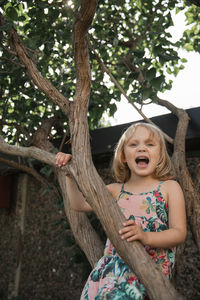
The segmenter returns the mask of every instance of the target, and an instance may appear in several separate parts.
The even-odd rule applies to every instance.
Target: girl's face
[[[153,175],[158,164],[160,156],[160,144],[158,138],[154,135],[146,128],[142,126],[138,126],[135,130],[131,137],[125,145],[124,148],[124,157],[123,162],[126,162],[131,172],[131,176],[149,176],[153,177]]]

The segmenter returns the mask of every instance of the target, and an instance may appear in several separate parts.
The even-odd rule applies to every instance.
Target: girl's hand
[[[64,166],[65,165],[71,160],[72,156],[71,154],[67,154],[62,152],[58,152],[56,155],[56,164],[60,167]]]
[[[129,220],[124,223],[123,222],[124,228],[119,231],[120,236],[121,234],[121,239],[126,240],[128,241],[126,242],[131,242],[136,240],[140,241],[143,245],[147,245],[147,240],[146,242],[147,237],[145,232],[143,231],[142,227],[136,224],[134,220]]]

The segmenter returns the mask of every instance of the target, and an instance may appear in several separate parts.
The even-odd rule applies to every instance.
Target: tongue
[[[136,164],[140,167],[146,167],[148,164],[144,161],[140,161]]]

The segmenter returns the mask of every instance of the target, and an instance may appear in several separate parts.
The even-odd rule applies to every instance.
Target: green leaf
[[[110,117],[111,115],[112,117],[117,110],[117,107],[115,103],[113,104],[111,104],[109,108]]]
[[[157,45],[159,46],[155,46],[153,50],[154,54],[157,56],[158,54],[162,54],[160,53],[164,51],[163,50],[161,45]]]
[[[39,1],[38,2],[38,7],[42,9],[47,8],[48,7],[48,3],[43,2]]]
[[[164,81],[164,76],[162,75],[160,76],[159,76],[155,78],[150,81],[151,85],[157,90],[158,90],[158,91],[162,89],[162,85]]]
[[[10,19],[14,21],[16,21],[18,18],[18,14],[17,10],[13,7],[8,7],[6,11],[6,16]]]
[[[139,75],[139,72],[132,72],[134,73],[130,73],[128,76],[128,78],[133,79],[137,79]]]
[[[113,46],[116,47],[117,46],[119,41],[117,40],[119,39],[115,38],[113,40]]]
[[[134,55],[135,56],[139,58],[142,58],[143,57],[145,53],[144,50],[133,50],[132,52]]]
[[[138,58],[135,60],[135,64],[141,64],[147,60],[144,58]]]
[[[146,75],[146,79],[150,81],[151,80],[154,78],[155,78],[156,74],[156,69],[155,68],[151,68],[151,69],[147,71]]]
[[[165,54],[161,54],[157,56],[159,56],[159,59],[163,59],[161,60],[165,62],[170,61],[177,60],[180,58],[178,56]]]
[[[144,89],[142,92],[142,96],[143,100],[145,100],[149,98],[150,98],[150,97],[152,93],[152,87],[151,87]]]
[[[181,61],[183,63],[187,63],[188,60],[184,58],[182,58]]]
[[[142,4],[141,0],[135,0],[136,4],[139,9],[142,9]]]

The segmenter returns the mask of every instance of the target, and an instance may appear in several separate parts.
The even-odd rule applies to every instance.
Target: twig
[[[147,117],[146,116],[142,111],[142,110],[138,108],[130,98],[131,97],[128,97],[126,93],[119,83],[118,82],[105,65],[94,48],[88,40],[89,46],[89,47],[95,55],[103,71],[107,73],[112,81],[116,86],[122,94],[128,101],[128,102],[132,104],[132,105],[136,110],[143,118],[145,121],[149,123],[154,125],[154,123]],[[172,144],[173,144],[173,139],[163,132],[163,134],[166,140]]]
[[[11,63],[16,65],[22,68],[25,68],[25,66],[21,64],[16,62],[12,59],[9,59],[4,57],[0,57],[0,60],[5,60],[11,62]]]
[[[63,146],[65,142],[65,140],[68,134],[69,134],[69,130],[66,130],[66,131],[62,139],[61,143],[59,147],[59,151],[62,151]]]

